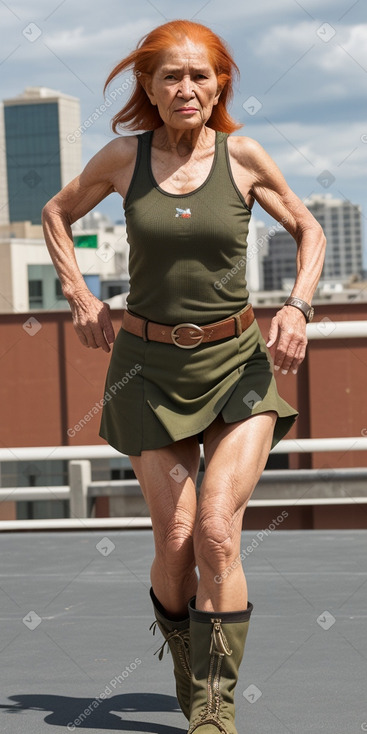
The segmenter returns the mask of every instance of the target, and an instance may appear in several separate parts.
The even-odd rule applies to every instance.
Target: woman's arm
[[[273,160],[257,142],[248,138],[244,138],[242,163],[251,173],[253,182],[250,193],[260,206],[278,221],[282,221],[283,225],[296,241],[297,247],[296,263],[297,267],[297,276],[290,295],[298,297],[310,304],[322,272],[325,254],[326,240],[322,228],[303,203],[290,188]],[[307,344],[305,317],[300,310],[292,306],[283,306],[272,319],[267,346],[272,348],[275,369],[281,368],[283,373],[288,373],[289,369],[296,373],[300,364],[304,358]]]
[[[115,190],[114,185],[114,176],[117,169],[126,164],[131,153],[131,146],[125,145],[123,138],[112,141],[93,157],[81,174],[66,186],[46,204],[42,212],[42,220],[45,240],[60,281],[63,293],[70,305],[74,327],[80,340],[84,346],[95,348],[101,347],[106,352],[110,351],[109,343],[113,342],[115,337],[108,306],[95,297],[88,289],[76,261],[71,225],[95,207],[98,203]]]

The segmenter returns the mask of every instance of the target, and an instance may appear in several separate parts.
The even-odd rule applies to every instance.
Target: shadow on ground
[[[114,696],[99,702],[96,698],[92,699],[43,694],[22,694],[10,696],[7,699],[15,704],[0,705],[4,712],[12,715],[23,714],[28,711],[49,712],[44,720],[47,724],[67,727],[69,731],[77,731],[82,728],[113,730],[154,734],[184,734],[188,730],[151,721],[135,721],[130,718],[130,714],[142,712],[152,712],[153,716],[159,712],[179,712],[177,700],[174,696],[148,693],[127,693]],[[90,713],[85,715],[86,710]]]

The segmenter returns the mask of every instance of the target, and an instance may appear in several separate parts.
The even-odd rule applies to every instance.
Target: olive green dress
[[[134,173],[124,202],[130,255],[129,259],[130,289],[127,301],[128,309],[133,313],[155,322],[172,325],[187,322],[201,325],[215,322],[239,312],[249,302],[246,284],[246,255],[248,226],[251,214],[233,178],[228,154],[227,133],[216,131],[214,160],[206,181],[192,193],[181,195],[164,192],[154,179],[151,167],[151,143],[153,130],[138,135],[138,150]],[[116,337],[106,380],[100,434],[111,445],[124,454],[140,455],[143,450],[158,448],[192,435],[202,439],[202,431],[221,413],[225,423],[236,422],[265,411],[274,410],[278,415],[273,435],[272,448],[287,433],[298,416],[298,412],[279,396],[273,372],[273,362],[256,320],[242,334],[184,350],[176,345],[143,340],[121,328]]]

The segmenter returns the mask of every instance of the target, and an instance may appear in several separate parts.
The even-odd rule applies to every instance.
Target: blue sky
[[[82,123],[103,103],[103,84],[112,67],[134,48],[141,37],[154,27],[174,18],[187,18],[208,25],[227,42],[240,69],[241,78],[236,83],[231,115],[245,125],[237,134],[247,135],[259,141],[276,162],[293,190],[303,199],[313,193],[331,193],[334,197],[348,199],[362,206],[365,232],[365,191],[367,152],[366,84],[367,80],[367,14],[364,0],[260,0],[249,2],[245,0],[189,0],[181,4],[164,0],[105,1],[96,5],[87,0],[34,0],[32,4],[0,0],[0,17],[2,42],[0,56],[1,98],[9,98],[21,93],[26,86],[46,86],[80,98]],[[110,119],[118,108],[116,102],[82,135],[83,165],[114,136],[110,127]],[[97,207],[115,220],[121,217],[121,198],[114,193]],[[325,188],[318,177],[325,171],[329,171],[333,182]],[[270,218],[255,204],[254,215],[270,223]],[[122,107],[129,94],[118,99],[118,106]],[[255,105],[245,102],[251,97],[256,97]]]

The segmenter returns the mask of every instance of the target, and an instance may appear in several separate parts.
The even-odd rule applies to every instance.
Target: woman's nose
[[[193,84],[190,77],[188,76],[184,76],[186,77],[183,77],[179,85],[179,89],[183,95],[189,97],[193,96]]]

